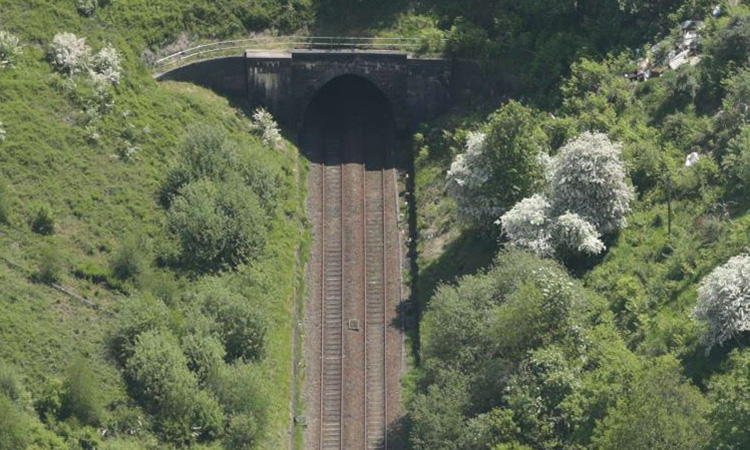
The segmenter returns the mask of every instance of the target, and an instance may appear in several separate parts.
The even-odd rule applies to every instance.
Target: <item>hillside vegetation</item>
[[[270,121],[260,122],[219,96],[189,84],[156,83],[140,56],[144,50],[155,51],[186,34],[198,38],[225,37],[273,27],[288,31],[302,26],[309,19],[309,4],[266,2],[106,2],[34,0],[0,2],[0,262],[0,449],[17,449],[265,448],[283,448],[289,444],[294,313],[302,268],[297,256],[304,239],[304,163],[298,160],[296,147],[279,138]]]
[[[584,2],[491,3],[478,0],[471,9],[455,2],[441,2],[435,16],[454,25],[443,33],[467,52],[488,58],[486,71],[494,73],[492,54],[509,57],[524,49],[534,51],[513,63],[522,68],[518,101],[505,101],[499,107],[478,96],[438,122],[423,125],[414,142],[420,261],[417,298],[421,312],[419,334],[415,336],[418,360],[409,382],[410,437],[414,449],[738,449],[750,446],[748,427],[738,423],[748,419],[748,331],[750,226],[749,173],[750,9],[719,2],[613,2],[609,11]],[[678,24],[689,19],[705,19],[693,52],[700,58],[671,70],[665,61],[687,34]],[[648,68],[663,66],[644,82],[624,77],[638,72],[638,59],[649,56]],[[498,23],[513,24],[501,37]],[[655,20],[642,22],[647,13]]]

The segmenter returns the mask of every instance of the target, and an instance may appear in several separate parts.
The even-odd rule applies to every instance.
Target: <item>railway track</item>
[[[387,303],[387,269],[385,239],[386,229],[385,172],[382,148],[365,148],[365,163],[362,168],[363,190],[364,262],[364,296],[365,384],[365,449],[371,450],[387,449],[387,335],[386,311]],[[368,143],[382,144],[376,135],[377,131],[370,127],[365,140]]]
[[[335,135],[329,132],[324,139],[326,163],[323,167],[322,200],[323,235],[321,240],[323,253],[321,276],[322,295],[321,322],[321,362],[320,417],[320,450],[343,450],[343,416],[344,412],[343,397],[344,370],[343,349],[343,323],[344,279],[343,238],[344,228],[342,142]]]
[[[392,130],[389,126],[390,116],[380,115],[361,103],[343,96],[341,110],[329,107],[320,115],[310,117],[314,121],[307,138],[310,152],[317,164],[311,191],[318,193],[313,200],[316,221],[315,270],[314,308],[319,308],[319,335],[315,340],[315,352],[320,351],[318,383],[312,392],[320,410],[313,437],[306,445],[311,450],[384,450],[399,448],[398,439],[388,440],[390,422],[398,413],[398,377],[400,369],[400,349],[389,324],[395,314],[394,304],[398,301],[398,277],[396,237],[395,182],[390,161]]]

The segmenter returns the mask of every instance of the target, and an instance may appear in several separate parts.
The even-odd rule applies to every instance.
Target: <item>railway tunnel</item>
[[[396,122],[393,107],[386,95],[372,82],[361,76],[343,75],[328,82],[315,94],[304,114],[302,145],[311,163],[309,181],[308,212],[313,224],[314,243],[308,271],[308,285],[306,337],[308,427],[305,449],[395,449],[399,446],[394,426],[400,415],[399,393],[402,353],[400,329],[394,325],[400,302],[400,254],[397,208],[396,168],[394,155]]]

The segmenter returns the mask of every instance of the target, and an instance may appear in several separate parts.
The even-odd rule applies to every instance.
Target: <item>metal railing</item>
[[[199,60],[222,56],[240,55],[247,51],[285,51],[310,49],[319,50],[382,50],[399,51],[412,54],[426,52],[427,44],[422,38],[388,37],[334,37],[284,36],[282,37],[258,37],[207,43],[174,53],[156,60],[153,65],[161,71],[168,71]]]

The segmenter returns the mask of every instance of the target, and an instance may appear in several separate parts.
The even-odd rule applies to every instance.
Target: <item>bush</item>
[[[727,154],[722,161],[722,167],[727,177],[727,184],[729,191],[739,199],[745,201],[750,197],[750,126],[745,126],[742,130],[741,134],[732,139],[729,144],[729,149]]]
[[[593,448],[599,450],[619,450],[623,449],[638,450],[669,449],[694,450],[705,450],[710,430],[706,419],[709,405],[698,390],[687,382],[682,374],[680,365],[672,356],[658,358],[635,383],[630,392],[608,411],[607,416],[597,425]]]
[[[711,378],[709,385],[709,398],[713,400],[714,407],[710,415],[711,422],[713,426],[712,441],[711,449],[722,450],[729,450],[750,448],[750,429],[747,425],[750,421],[750,353],[746,350],[734,350],[730,355],[726,365],[728,370]]]
[[[5,396],[17,405],[21,407],[29,406],[31,398],[24,386],[20,375],[11,367],[0,363],[0,396]]]
[[[195,441],[196,437],[206,439],[217,438],[224,423],[223,413],[217,401],[205,391],[200,390],[195,375],[188,370],[187,361],[174,337],[168,332],[152,330],[140,334],[136,339],[132,356],[125,362],[125,371],[137,399],[156,416],[158,430],[169,440],[176,443],[189,443]]]
[[[188,366],[196,375],[201,384],[205,383],[209,376],[223,363],[226,353],[224,345],[221,341],[211,330],[216,325],[212,323],[205,329],[199,329],[202,327],[197,327],[182,338],[182,347],[188,361]]]
[[[632,188],[627,184],[625,168],[620,158],[620,144],[612,143],[606,135],[585,133],[563,147],[553,162],[550,198],[554,215],[559,216],[569,212],[574,213],[595,226],[598,232],[604,235],[614,234],[626,225],[626,216],[630,210],[630,204],[634,196]]]
[[[258,367],[250,364],[237,363],[220,367],[210,379],[210,387],[227,413],[231,417],[227,433],[226,441],[232,448],[243,449],[257,441],[263,436],[267,420],[268,404],[266,400],[268,389],[268,380],[262,378],[262,374]]]
[[[181,259],[184,266],[200,271],[215,271],[227,268],[233,268],[240,264],[256,259],[264,246],[266,237],[265,216],[257,196],[249,187],[224,183],[216,183],[206,180],[199,180],[183,187],[173,202],[167,216],[170,229],[178,239],[181,249]]]
[[[146,295],[141,295],[128,298],[119,312],[111,343],[116,357],[122,361],[127,360],[132,354],[137,336],[147,331],[162,330],[168,329],[170,324],[170,311],[163,302]]]
[[[248,361],[258,360],[264,356],[267,325],[264,317],[242,296],[233,292],[218,281],[213,283],[208,283],[204,285],[190,296],[190,301],[201,309],[203,313],[213,318],[218,326],[217,332],[223,342],[228,360],[233,361],[240,359]]]
[[[54,36],[49,53],[50,60],[55,69],[62,73],[70,75],[87,72],[91,61],[91,49],[86,43],[86,38],[79,38],[75,35],[71,33],[59,33]]]
[[[7,185],[4,180],[0,179],[0,224],[10,224],[11,209],[10,198],[10,193]]]
[[[694,317],[706,324],[708,328],[703,339],[709,350],[716,345],[723,345],[726,341],[731,340],[750,330],[750,255],[740,255],[729,259],[724,265],[716,268],[702,280],[698,292],[698,299],[693,313]]]
[[[249,415],[241,414],[231,417],[229,422],[225,439],[225,448],[232,450],[251,450],[256,448],[259,432],[259,426],[256,419]]]
[[[104,414],[103,404],[100,393],[101,389],[92,370],[89,362],[84,357],[78,357],[71,364],[63,384],[63,393],[61,397],[61,406],[60,413],[62,418],[74,417],[84,424],[94,426],[100,424]]]
[[[143,239],[133,236],[127,236],[121,243],[110,262],[110,269],[113,276],[118,279],[123,281],[137,278],[145,273],[149,268],[149,260],[147,246]]]
[[[55,223],[54,214],[50,205],[48,204],[41,204],[36,208],[36,212],[31,222],[31,230],[37,234],[46,235],[51,235],[55,233]]]
[[[604,251],[606,247],[600,239],[600,235],[593,225],[576,214],[572,213],[566,213],[557,218],[554,228],[553,237],[557,249],[567,253],[578,254],[595,255]]]
[[[23,48],[18,38],[12,34],[8,32],[0,30],[0,69],[7,67],[11,67],[16,61],[21,54]],[[0,138],[0,143],[3,141]]]
[[[2,122],[0,122],[0,144],[2,144],[5,142],[6,138],[6,131]]]
[[[29,443],[30,421],[27,415],[5,395],[0,392],[0,449],[7,450],[25,449]]]
[[[44,248],[40,256],[41,259],[35,276],[37,280],[48,284],[52,284],[57,282],[61,279],[63,271],[63,259],[58,250],[54,245],[49,245]]]
[[[469,133],[465,153],[457,156],[448,172],[448,191],[456,200],[459,214],[463,220],[483,226],[488,226],[514,204],[533,192],[543,183],[543,168],[539,158],[540,153],[546,152],[547,138],[536,116],[536,112],[512,100],[492,115],[482,132]]]
[[[82,15],[87,17],[93,15],[97,7],[97,0],[77,0],[77,11]]]

